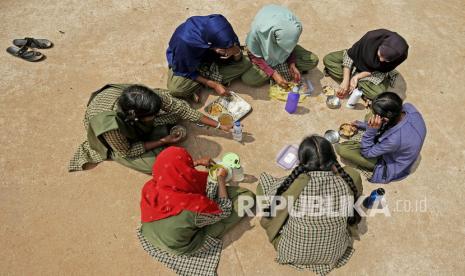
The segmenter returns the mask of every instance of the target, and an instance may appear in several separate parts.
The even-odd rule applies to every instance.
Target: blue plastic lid
[[[237,121],[233,124],[236,126],[240,126],[240,121]]]

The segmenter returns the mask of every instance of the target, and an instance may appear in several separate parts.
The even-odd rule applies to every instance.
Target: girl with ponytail
[[[300,145],[298,151],[299,164],[285,179],[277,179],[266,173],[261,174],[257,191],[257,195],[263,195],[273,198],[271,206],[266,210],[275,216],[262,218],[261,224],[265,228],[269,238],[278,253],[277,262],[281,264],[287,264],[304,269],[309,269],[318,274],[328,274],[334,267],[339,267],[346,263],[354,250],[351,246],[352,240],[349,233],[349,226],[357,223],[361,219],[356,212],[351,216],[339,211],[342,205],[341,198],[357,198],[362,194],[361,177],[353,168],[342,168],[338,162],[331,143],[324,138],[316,135],[312,135],[304,139]],[[321,197],[322,200],[330,198],[330,203],[333,211],[339,212],[338,217],[328,213],[316,214],[306,213],[302,216],[295,216],[287,210],[293,208],[298,211],[300,206],[305,206],[305,201],[311,200],[315,197]],[[295,202],[293,206],[274,210],[277,196],[281,196],[288,203]],[[294,197],[294,201],[288,199]]]
[[[412,167],[419,155],[426,136],[426,125],[419,111],[410,103],[403,104],[402,99],[396,94],[392,92],[383,92],[372,101],[371,108],[373,115],[367,122],[356,121],[356,126],[360,129],[366,130],[362,138],[361,142],[349,141],[336,145],[336,152],[344,159],[365,170],[372,171],[373,175],[370,180],[372,183],[388,183],[392,181],[400,180],[408,176]]]

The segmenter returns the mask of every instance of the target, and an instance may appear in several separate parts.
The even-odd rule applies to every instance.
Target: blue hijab
[[[216,14],[205,16],[194,16],[189,18],[176,29],[171,39],[166,53],[168,62],[170,67],[176,76],[181,76],[193,79],[197,78],[199,66],[208,54],[209,48],[227,48],[231,47],[235,44],[239,45],[239,40],[231,25],[223,15]]]

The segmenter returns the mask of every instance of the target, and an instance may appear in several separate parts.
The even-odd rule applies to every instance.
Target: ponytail
[[[139,119],[136,115],[135,110],[133,109],[129,109],[124,115],[123,113],[124,118],[124,122],[131,124],[129,125],[134,125]]]
[[[133,125],[137,122],[142,118],[156,115],[160,110],[162,105],[162,101],[160,97],[152,90],[144,86],[138,85],[131,85],[123,90],[122,93],[118,99],[118,113],[119,117],[123,119],[125,123]]]

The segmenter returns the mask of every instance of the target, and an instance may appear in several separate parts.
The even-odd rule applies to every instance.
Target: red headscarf
[[[196,170],[194,167],[192,158],[185,149],[178,147],[169,147],[160,153],[157,157],[153,167],[153,178],[145,184],[142,190],[141,207],[141,222],[149,222],[177,215],[183,210],[187,210],[199,213],[220,214],[221,210],[215,202],[209,199],[206,195],[206,189],[208,173]]]

